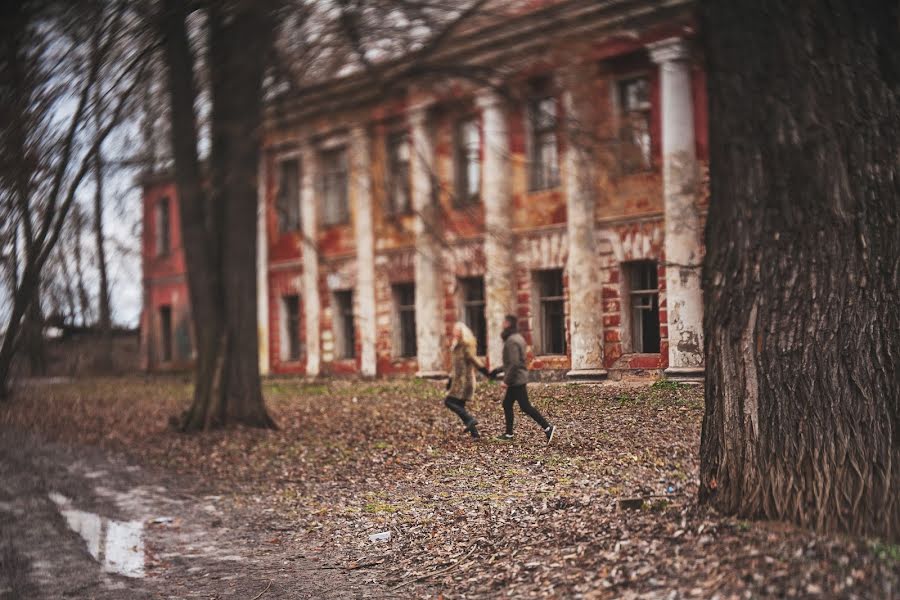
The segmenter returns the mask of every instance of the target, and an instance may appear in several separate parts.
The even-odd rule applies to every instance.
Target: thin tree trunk
[[[820,530],[836,530],[895,538],[900,537],[900,166],[900,41],[897,2],[882,0],[781,1],[777,0],[705,0],[702,4],[709,67],[711,200],[706,232],[705,295],[706,409],[702,432],[700,498],[729,514],[787,520]]]
[[[84,224],[82,214],[78,212],[74,224],[75,241],[73,245],[75,263],[76,279],[76,286],[81,312],[81,324],[84,326],[93,321],[92,309],[85,282],[82,255],[82,228]]]
[[[74,290],[72,286],[72,279],[68,264],[68,260],[60,245],[57,248],[57,257],[61,268],[64,287],[66,304],[68,309],[68,314],[67,323],[74,323],[77,310],[77,305]]]
[[[93,208],[93,228],[97,257],[97,265],[99,277],[98,302],[98,324],[100,331],[100,350],[95,367],[102,372],[110,372],[112,365],[112,352],[110,295],[107,270],[107,263],[104,245],[105,238],[103,226],[103,203],[104,181],[102,143],[94,156],[94,168],[95,184]],[[95,116],[95,127],[99,135],[102,128],[99,110]],[[95,102],[101,102],[100,94],[101,88],[97,85],[95,95]]]
[[[43,313],[39,300],[41,293],[37,290],[35,297],[25,315],[21,332],[21,347],[28,362],[30,376],[35,377],[46,375],[46,357],[43,333]],[[37,289],[40,290],[40,284]]]
[[[111,326],[110,296],[108,278],[107,263],[104,244],[105,239],[103,223],[103,190],[104,182],[102,162],[103,162],[102,153],[99,149],[94,158],[95,181],[94,208],[94,232],[97,256],[97,261],[99,276],[98,305],[98,324],[103,332],[108,333]]]
[[[27,262],[24,266],[21,280],[12,299],[12,311],[0,348],[0,401],[8,398],[11,392],[10,385],[10,375],[12,371],[12,361],[22,341],[20,334],[25,326],[25,316],[31,311],[31,303],[38,301],[40,282],[38,268]]]

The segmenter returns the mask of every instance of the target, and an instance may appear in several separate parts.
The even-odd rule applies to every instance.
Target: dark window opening
[[[279,162],[279,183],[276,204],[279,232],[288,232],[299,231],[301,226],[300,191],[299,179],[300,175],[298,162],[295,158]]]
[[[355,357],[355,333],[353,307],[353,292],[349,291],[338,291],[334,293],[334,312],[338,357],[344,359],[350,359]]]
[[[620,139],[622,143],[622,150],[621,157],[623,169],[627,172],[632,172],[649,169],[652,161],[651,148],[650,120],[651,116],[650,87],[648,77],[635,77],[618,82],[618,98],[621,110],[621,118]]]
[[[540,344],[539,350],[541,354],[566,354],[566,331],[563,280],[563,271],[559,269],[536,272],[536,279],[539,302]]]
[[[282,354],[282,360],[289,361],[299,361],[301,354],[300,329],[300,307],[299,296],[295,295],[291,295],[282,297],[282,342],[281,346]]]
[[[628,278],[630,307],[632,351],[639,353],[660,353],[659,293],[658,288],[657,263],[653,261],[641,261],[625,265],[625,271]]]
[[[388,176],[388,198],[387,213],[397,215],[411,212],[410,156],[410,147],[409,138],[406,132],[392,133],[388,138],[387,150],[389,171]]]
[[[397,355],[401,357],[413,357],[417,355],[415,312],[415,289],[413,283],[397,284],[393,286],[393,293],[397,316],[398,328],[396,337],[397,347]]]
[[[544,96],[532,99],[529,103],[529,120],[531,136],[530,153],[530,190],[535,191],[557,187],[560,183],[557,131],[557,102],[554,96]]]
[[[482,356],[486,355],[486,338],[487,334],[486,327],[484,278],[480,277],[474,277],[460,279],[461,292],[463,309],[463,321],[472,331],[477,341],[477,355]]]
[[[472,118],[460,122],[457,126],[455,139],[456,171],[456,185],[455,204],[459,206],[477,202],[480,196],[481,176],[481,131],[478,119]]]
[[[170,200],[168,197],[163,197],[158,201],[156,209],[156,252],[157,256],[162,256],[170,253],[171,237]]]
[[[171,306],[159,306],[159,324],[160,328],[161,358],[162,362],[170,362],[173,358],[173,334],[172,311]]]
[[[346,151],[343,147],[331,150],[323,151],[321,155],[321,164],[322,222],[326,225],[332,225],[346,223],[349,219],[348,175]]]

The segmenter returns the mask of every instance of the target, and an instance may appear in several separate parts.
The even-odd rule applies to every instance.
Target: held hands
[[[494,381],[500,379],[500,375],[504,372],[502,367],[498,367],[493,369],[489,371],[486,367],[481,367],[478,369],[487,379]]]

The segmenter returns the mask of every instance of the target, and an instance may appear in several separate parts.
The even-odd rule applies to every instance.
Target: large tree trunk
[[[274,24],[265,7],[238,1],[236,14],[225,22],[219,11],[228,9],[213,4],[208,16],[210,70],[212,77],[212,140],[209,192],[204,190],[197,154],[197,131],[194,112],[193,60],[188,41],[183,3],[173,0],[166,2],[164,26],[171,106],[173,150],[189,290],[197,348],[194,398],[180,425],[187,431],[235,423],[261,427],[274,427],[263,402],[257,358],[255,246],[256,192],[262,79],[272,40]]]
[[[237,3],[235,14],[226,22],[215,6],[210,11],[210,68],[213,99],[211,180],[213,193],[222,206],[221,262],[224,305],[226,350],[223,376],[224,414],[226,420],[265,426],[274,425],[265,410],[261,391],[258,352],[257,305],[257,188],[262,116],[262,82],[274,39],[275,22],[272,3]]]
[[[711,201],[706,232],[707,253],[704,273],[706,361],[706,405],[701,444],[701,498],[729,514],[786,520],[819,529],[900,538],[900,161],[900,41],[897,3],[893,0],[845,0],[784,2],[780,0],[707,0],[702,4],[709,68]]]

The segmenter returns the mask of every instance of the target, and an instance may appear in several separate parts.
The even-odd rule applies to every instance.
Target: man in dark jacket
[[[502,370],[504,374],[502,386],[506,390],[503,402],[506,429],[499,439],[512,440],[514,419],[513,406],[517,401],[523,412],[537,422],[544,432],[549,444],[553,439],[555,432],[555,426],[550,425],[537,409],[529,402],[527,392],[528,373],[526,363],[526,346],[524,338],[517,332],[517,318],[513,315],[506,315],[504,322],[504,328],[501,334],[504,341],[503,354],[503,369],[496,369],[490,374],[495,375]]]

